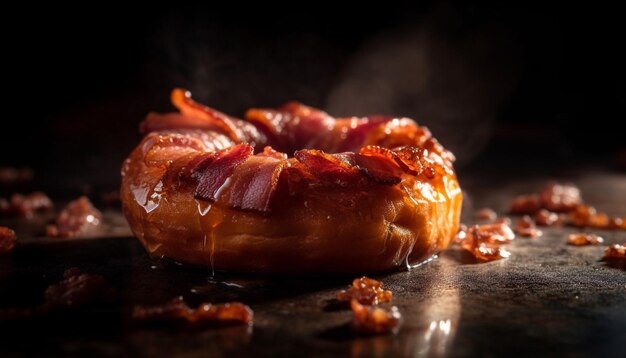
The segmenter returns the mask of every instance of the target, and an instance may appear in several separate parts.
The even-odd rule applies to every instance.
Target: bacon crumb
[[[543,234],[542,231],[537,229],[535,223],[530,216],[526,215],[520,218],[516,222],[516,232],[520,235],[524,237],[535,238],[540,236]]]
[[[475,216],[478,221],[479,220],[492,221],[497,219],[497,213],[493,210],[490,208],[483,208],[479,210],[475,213]]]
[[[14,249],[17,239],[15,232],[11,229],[7,227],[0,226],[0,254],[3,253],[12,251]]]
[[[388,309],[377,306],[369,306],[360,304],[355,298],[349,302],[351,302],[351,308],[354,314],[352,324],[353,329],[358,333],[365,334],[381,334],[393,332],[398,328],[401,322],[401,314],[395,305]]]
[[[598,213],[594,207],[585,205],[582,200],[580,189],[572,184],[561,184],[554,182],[550,182],[543,189],[540,194],[523,195],[515,197],[512,201],[510,207],[511,214],[534,214],[535,221],[538,225],[547,226],[562,225],[567,222],[567,223],[577,227],[589,227],[603,229],[626,229],[626,224],[624,218],[620,217],[611,217],[605,213]]]
[[[58,283],[49,286],[45,292],[45,303],[38,307],[39,312],[46,312],[59,309],[78,307],[98,303],[109,302],[115,297],[115,291],[112,287],[108,286],[103,276],[83,273],[77,268],[73,267],[64,272],[64,279]]]
[[[511,242],[516,236],[505,221],[501,221],[496,223],[472,226],[467,232],[466,237],[461,244],[463,249],[467,250],[477,259],[484,261],[491,261],[510,257],[510,253],[499,245]]]
[[[53,208],[53,204],[49,197],[44,192],[34,192],[28,195],[16,194],[18,193],[12,195],[10,201],[0,197],[0,215],[13,216],[32,217],[35,212],[49,210]]]
[[[102,213],[94,207],[87,197],[83,196],[71,202],[58,214],[55,225],[49,225],[46,229],[46,235],[53,237],[73,237],[82,234],[99,225],[102,220]]]
[[[554,182],[549,182],[543,189],[540,194],[541,200],[544,208],[554,212],[566,212],[570,211],[582,203],[580,189],[574,185],[569,183],[565,184],[561,184]]]
[[[536,224],[542,226],[559,226],[563,225],[565,221],[563,216],[553,212],[551,212],[545,209],[541,209],[535,214],[534,219]]]
[[[363,276],[364,277],[354,279],[352,285],[349,289],[339,291],[336,295],[336,300],[346,302],[353,300],[357,300],[359,303],[369,305],[392,301],[391,300],[393,295],[391,291],[383,290],[383,283],[379,281]]]
[[[626,244],[614,244],[614,245],[607,247],[604,254],[604,258],[607,259],[622,259],[622,260],[626,259]]]
[[[253,311],[246,305],[239,302],[235,302],[220,304],[203,303],[195,309],[191,309],[181,297],[177,297],[166,303],[161,305],[151,306],[135,306],[133,312],[133,318],[137,320],[146,321],[176,321],[195,326],[202,325],[228,325],[239,324],[252,325],[253,319]]]
[[[598,235],[585,233],[576,233],[568,235],[567,244],[575,246],[598,245],[604,242],[604,239]]]

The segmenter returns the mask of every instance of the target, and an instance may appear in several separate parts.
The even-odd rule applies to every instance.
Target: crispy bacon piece
[[[378,127],[382,126],[386,123],[393,120],[393,117],[387,116],[369,116],[362,118],[348,118],[338,119],[338,122],[349,122],[349,125],[345,125],[345,139],[343,139],[337,151],[339,152],[350,151],[356,151],[363,146],[370,134]]]
[[[511,242],[515,238],[515,234],[506,221],[492,223],[479,225],[475,225],[469,230],[469,234],[475,236],[479,241],[488,243],[497,244],[505,244]]]
[[[367,146],[360,149],[359,153],[355,157],[355,163],[360,171],[369,178],[379,183],[391,185],[399,183],[404,172],[400,165],[399,159],[393,151],[385,148],[374,146]]]
[[[505,244],[513,240],[515,236],[513,232],[505,221],[490,224],[478,225],[474,225],[467,231],[466,236],[461,242],[462,248],[468,251],[476,258],[483,261],[491,261],[510,257],[510,252],[499,246]]]
[[[611,246],[610,246],[605,249],[604,258],[607,259],[613,259],[626,260],[626,244],[615,244]]]
[[[0,226],[0,254],[12,251],[16,244],[17,238],[15,232],[11,229],[7,227]]]
[[[624,218],[616,217],[612,217],[609,222],[608,227],[610,229],[621,229],[626,230],[626,219]]]
[[[598,213],[594,207],[582,204],[577,206],[574,210],[569,213],[572,224],[578,227],[590,227],[602,229],[626,229],[623,219],[619,217],[610,217],[604,213]]]
[[[294,157],[305,166],[310,173],[319,179],[320,183],[325,184],[334,184],[342,186],[346,186],[351,183],[356,183],[364,179],[357,168],[351,163],[342,159],[346,159],[339,155],[329,154],[319,150],[299,150],[294,153]]]
[[[479,210],[475,213],[475,216],[478,221],[479,220],[492,221],[497,219],[497,214],[493,209],[489,208],[483,208]]]
[[[337,292],[336,297],[337,301],[347,302],[353,300],[355,300],[362,304],[373,305],[391,301],[393,295],[391,291],[382,289],[383,283],[379,281],[363,276],[363,277],[354,279],[352,285],[349,289]]]
[[[227,201],[230,207],[239,209],[253,211],[268,215],[271,213],[270,204],[272,198],[276,190],[280,175],[287,161],[273,158],[274,157],[252,156],[237,167],[230,178],[230,183]]]
[[[568,216],[570,224],[579,227],[590,227],[602,229],[626,229],[626,225],[623,218],[617,217],[611,217],[605,213],[597,212],[595,208],[585,205],[582,200],[580,190],[572,184],[561,184],[554,182],[550,182],[543,189],[540,194],[524,195],[514,198],[510,207],[510,212],[514,214],[534,214],[536,222],[540,225],[548,226],[557,225],[562,225]]]
[[[519,235],[524,237],[535,238],[540,236],[543,234],[542,231],[537,229],[535,223],[531,217],[527,215],[524,215],[516,221],[516,231]]]
[[[64,271],[64,279],[58,283],[49,286],[45,292],[45,302],[38,307],[38,311],[44,313],[54,310],[74,308],[100,303],[106,303],[111,301],[115,298],[116,290],[108,285],[102,275],[83,274],[78,268],[74,267]]]
[[[360,304],[357,299],[352,299],[350,304],[354,315],[353,317],[352,324],[353,329],[358,333],[363,334],[383,334],[393,332],[398,329],[401,322],[401,315],[396,306],[392,306],[389,310],[378,306],[369,306]]]
[[[579,188],[572,184],[561,184],[554,182],[549,182],[543,189],[540,194],[543,207],[554,212],[568,212],[575,208],[582,203],[581,193]]]
[[[598,245],[604,242],[604,239],[598,235],[585,233],[576,233],[568,235],[567,244],[575,246]]]
[[[46,229],[46,234],[51,237],[74,237],[86,233],[101,224],[102,218],[102,213],[94,207],[87,197],[82,196],[77,199],[69,203],[58,215],[54,225],[49,225]]]
[[[35,212],[48,210],[53,208],[52,202],[46,194],[42,192],[34,192],[27,195],[17,194],[13,194],[9,202],[8,200],[0,198],[0,214],[10,216],[32,217]]]
[[[198,163],[193,175],[198,179],[198,184],[195,191],[195,198],[212,202],[216,200],[226,182],[232,174],[236,167],[246,161],[253,153],[253,148],[248,144],[238,144],[220,151]]]
[[[534,219],[536,224],[542,226],[560,226],[564,224],[565,220],[563,216],[561,216],[565,214],[559,214],[549,211],[545,209],[541,209],[535,214]]]
[[[133,318],[142,321],[164,321],[179,322],[194,326],[203,326],[232,325],[237,324],[252,325],[253,321],[253,311],[246,305],[239,302],[235,302],[220,304],[203,303],[197,309],[191,309],[185,302],[182,297],[178,297],[165,304],[154,306],[135,306],[133,312]]]

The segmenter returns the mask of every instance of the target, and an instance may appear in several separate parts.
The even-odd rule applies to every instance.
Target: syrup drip
[[[203,244],[203,250],[207,255],[204,257],[208,257],[207,266],[210,266],[211,270],[210,276],[213,277],[215,276],[214,260],[216,243],[216,236],[215,231],[224,218],[222,210],[214,208],[213,204],[200,200],[196,200],[198,206],[199,220],[203,233],[204,231]]]

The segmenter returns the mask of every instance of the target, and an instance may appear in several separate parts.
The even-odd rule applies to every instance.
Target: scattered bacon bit
[[[102,213],[94,207],[87,197],[81,195],[81,197],[69,203],[57,216],[55,225],[49,225],[46,229],[46,235],[53,237],[74,237],[80,234],[84,233],[100,224],[102,220]]]
[[[181,297],[177,297],[169,302],[162,305],[152,306],[134,306],[133,318],[137,320],[146,321],[179,321],[191,325],[225,325],[240,324],[251,325],[253,321],[253,311],[246,305],[239,302],[235,302],[220,304],[203,303],[197,309],[191,309]]]
[[[537,212],[542,206],[540,195],[532,194],[530,195],[522,195],[515,197],[512,201],[510,205],[509,212],[511,214],[533,214]]]
[[[506,222],[500,222],[489,224],[472,226],[467,232],[466,238],[461,243],[463,249],[467,250],[477,259],[485,261],[491,261],[510,257],[510,253],[498,245],[507,243],[514,239],[515,235]]]
[[[524,237],[535,238],[542,235],[542,231],[537,229],[535,223],[530,216],[526,215],[520,218],[516,222],[516,232],[520,235]]]
[[[0,214],[10,216],[17,216],[30,217],[37,211],[49,210],[53,208],[52,202],[47,195],[42,192],[34,192],[27,195],[17,194],[13,194],[10,201],[0,198]]]
[[[590,227],[602,229],[626,229],[626,226],[623,219],[619,217],[610,217],[605,213],[598,213],[594,207],[581,204],[577,206],[574,210],[570,212],[570,218],[573,225],[579,227]]]
[[[626,259],[626,244],[614,244],[614,245],[607,247],[605,251],[604,258],[607,259]]]
[[[511,242],[515,238],[515,234],[506,221],[501,221],[487,224],[479,225],[475,225],[469,230],[468,234],[474,236],[478,241],[483,242],[494,244],[505,244]]]
[[[18,183],[22,183],[30,181],[33,179],[33,173],[32,169],[28,168],[22,168],[4,167],[0,167],[0,185],[10,185]]]
[[[475,216],[477,220],[485,220],[492,221],[497,219],[497,214],[495,211],[490,208],[482,208],[475,213]]]
[[[582,233],[576,233],[568,235],[567,244],[575,246],[598,245],[604,242],[603,238],[594,234]]]
[[[349,289],[337,292],[336,297],[338,301],[343,301],[347,302],[353,300],[357,300],[359,303],[369,305],[392,301],[391,300],[393,295],[391,291],[383,290],[383,283],[379,281],[363,276],[364,277],[354,279],[352,285]]]
[[[560,226],[564,224],[564,218],[560,215],[556,213],[549,211],[545,209],[541,209],[535,214],[534,219],[536,224],[542,226]]]
[[[472,254],[478,259],[484,261],[492,261],[496,260],[503,259],[510,257],[510,252],[503,248],[493,244],[484,243],[480,243],[473,248]]]
[[[16,242],[16,235],[14,231],[8,227],[0,226],[0,254],[3,253],[12,251],[14,249]]]
[[[618,217],[611,217],[605,213],[598,213],[595,208],[583,204],[579,188],[571,184],[559,184],[555,182],[550,182],[544,188],[539,195],[535,194],[518,196],[511,201],[510,212],[513,214],[535,214],[535,219],[539,225],[549,226],[556,225],[561,225],[566,222],[567,218],[557,213],[567,213],[571,224],[578,227],[590,227],[602,229],[626,229],[626,224],[624,218]]]
[[[52,310],[64,309],[84,306],[96,303],[110,302],[115,297],[115,290],[108,285],[102,275],[84,274],[77,268],[73,267],[64,272],[64,279],[58,283],[49,286],[45,292],[45,303],[38,307],[40,312],[48,312]]]
[[[614,217],[610,219],[608,226],[609,229],[626,229],[626,219],[618,217]]]
[[[542,202],[544,208],[554,212],[566,212],[570,211],[580,204],[582,203],[580,189],[571,183],[561,184],[554,182],[549,182],[543,189],[540,194]]]
[[[382,334],[392,332],[398,328],[401,322],[401,315],[396,306],[392,306],[389,310],[378,306],[369,306],[360,304],[355,298],[351,302],[351,308],[354,314],[352,324],[354,330],[359,333],[364,334]]]

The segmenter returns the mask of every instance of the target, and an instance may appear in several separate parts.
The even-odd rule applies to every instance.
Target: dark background
[[[619,127],[626,117],[624,33],[619,11],[594,4],[534,5],[524,2],[501,5],[468,5],[442,1],[388,3],[343,10],[320,6],[308,9],[255,7],[238,3],[231,5],[156,6],[139,9],[110,5],[79,8],[40,7],[3,15],[19,25],[2,24],[5,70],[5,108],[0,165],[31,166],[39,182],[77,190],[117,188],[121,161],[141,139],[136,128],[147,112],[172,110],[168,98],[171,88],[178,86],[190,89],[197,100],[238,117],[250,106],[270,107],[294,99],[339,115],[386,113],[409,116],[428,126],[442,143],[458,155],[457,169],[464,172],[500,157],[532,167],[532,163],[592,163],[614,170],[624,155],[625,139]]]

